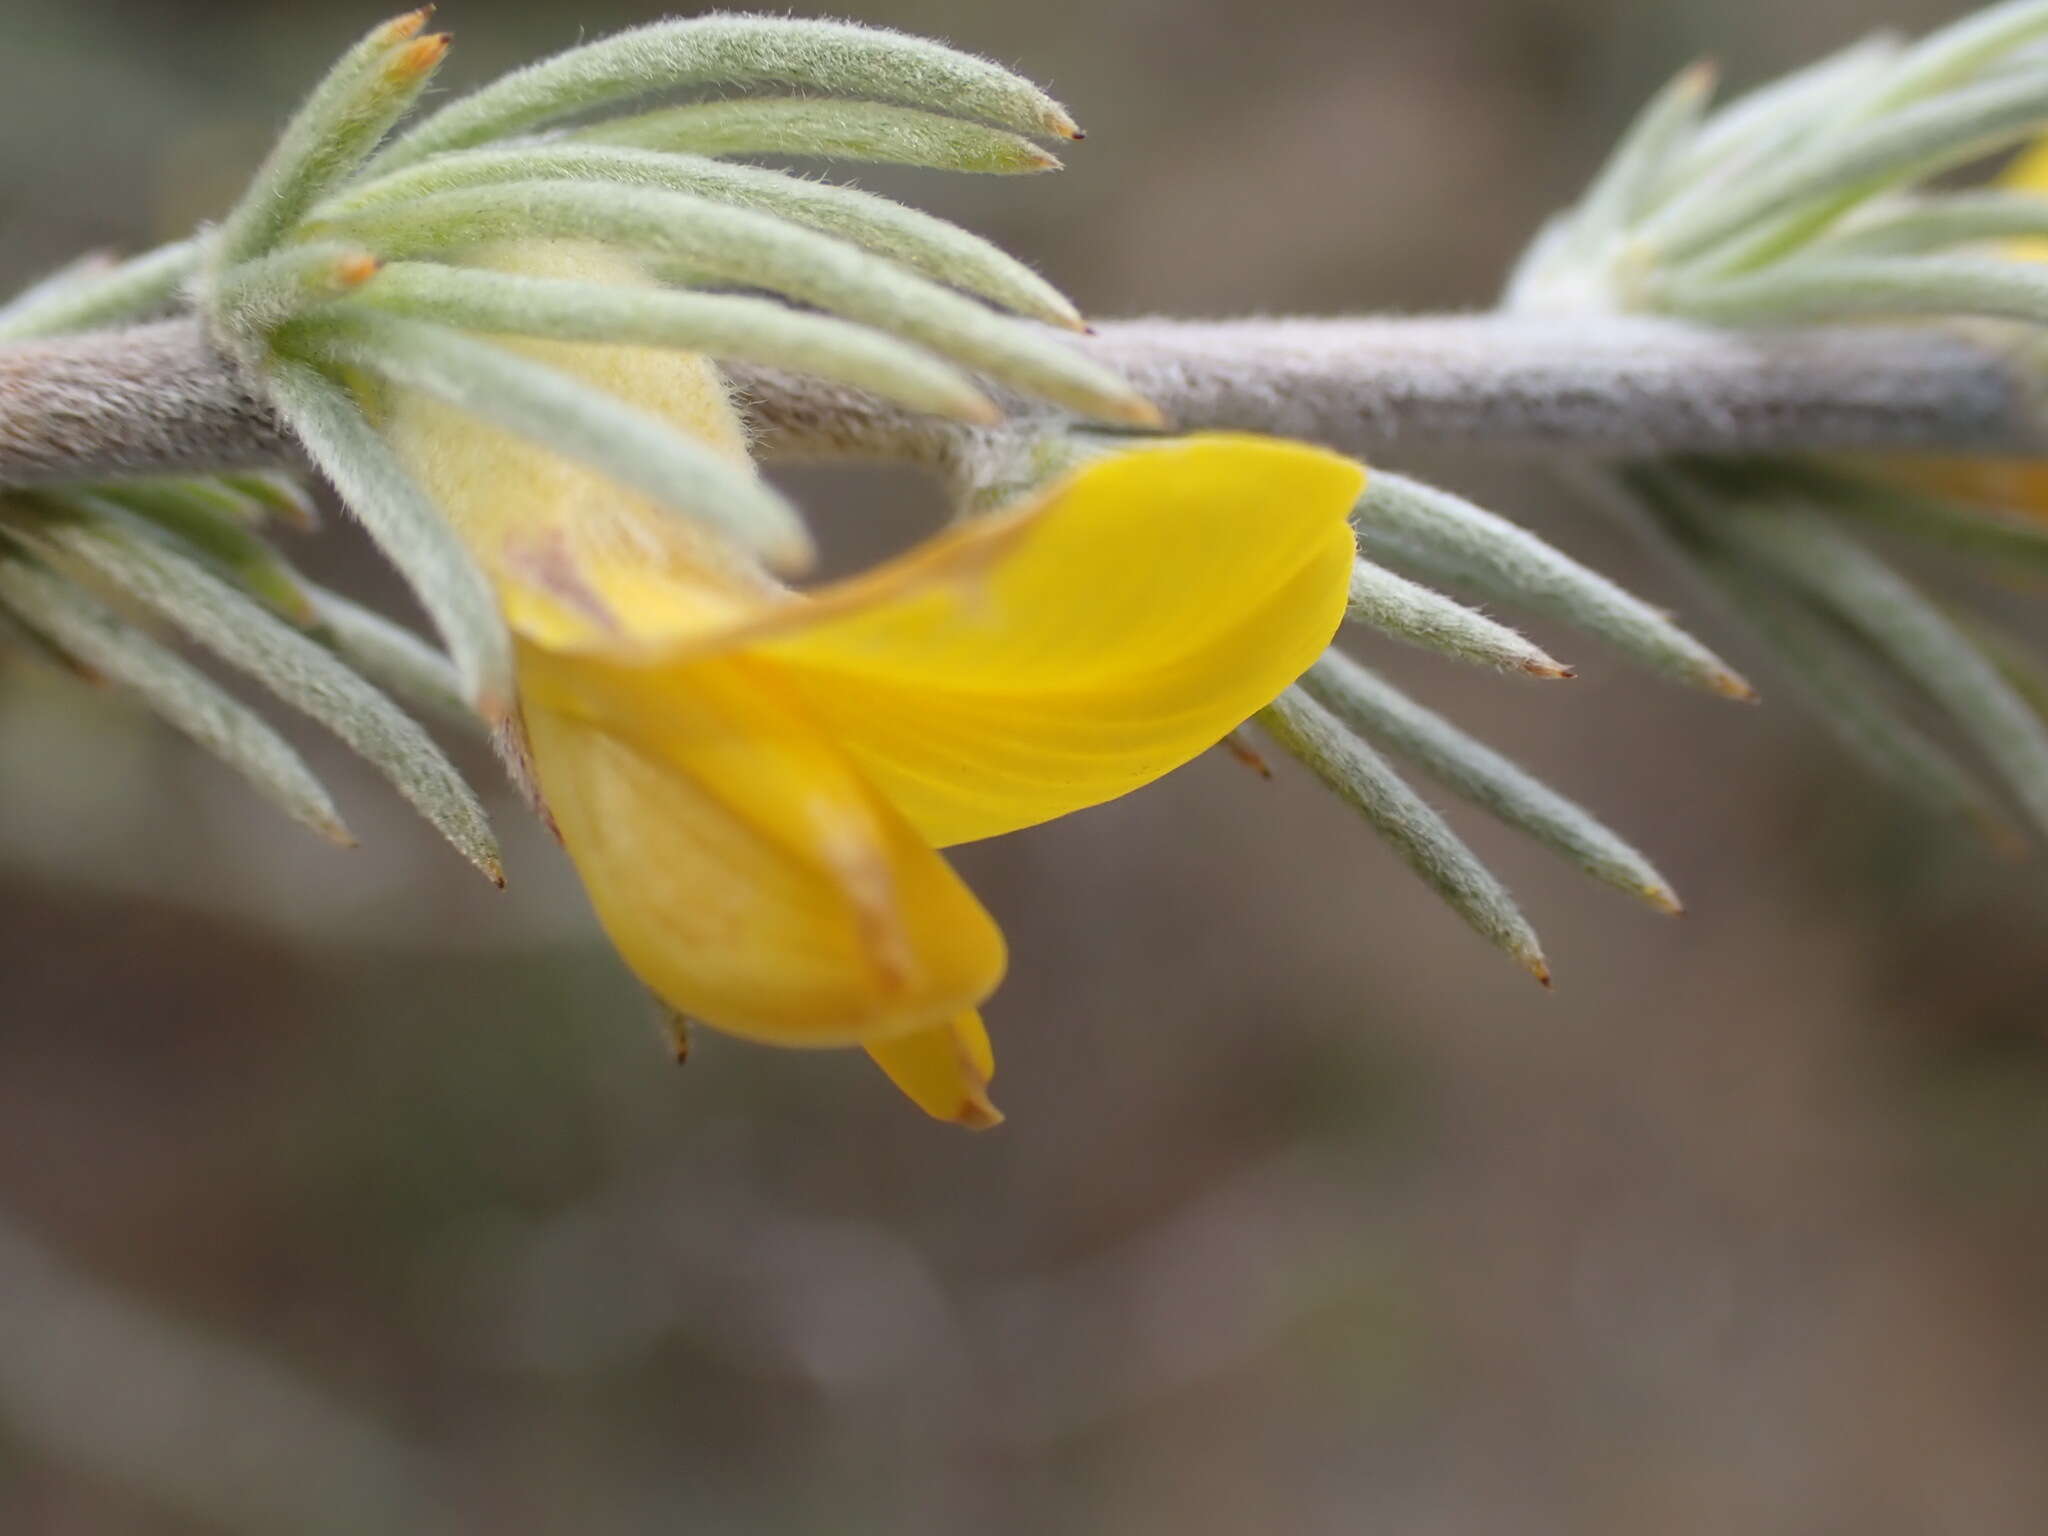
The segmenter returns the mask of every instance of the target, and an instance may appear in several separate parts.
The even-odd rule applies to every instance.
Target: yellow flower
[[[1123,795],[1199,754],[1274,697],[1321,652],[1341,619],[1354,544],[1346,518],[1363,482],[1356,464],[1316,449],[1251,437],[1203,436],[1094,462],[1012,509],[963,523],[867,574],[805,595],[781,587],[724,544],[593,472],[428,400],[395,400],[387,423],[395,445],[488,569],[517,638],[519,685],[537,785],[608,935],[636,974],[677,1013],[731,1033],[783,1046],[862,1046],[921,1108],[956,1124],[993,1125],[992,1054],[977,1009],[1001,979],[1006,955],[998,927],[935,849],[1014,830]],[[519,343],[530,354],[645,408],[744,463],[745,436],[718,374],[704,359],[639,347]],[[521,251],[520,270],[637,281],[616,257],[578,247]]]

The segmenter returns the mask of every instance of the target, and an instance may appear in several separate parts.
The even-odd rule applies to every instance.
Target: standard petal
[[[738,655],[652,668],[627,667],[528,647],[521,650],[521,679],[537,782],[609,937],[635,972],[675,1011],[726,1031],[784,1045],[825,1046],[861,1043],[943,1024],[980,1003],[1000,980],[1005,958],[1000,933],[966,886],[784,694],[771,670]]]
[[[870,1044],[867,1049],[873,1059],[903,1093],[935,1119],[973,1129],[988,1129],[1004,1119],[989,1099],[986,1089],[994,1073],[994,1058],[987,1031],[978,1013],[968,1012],[949,1024]]]
[[[770,611],[724,641],[773,664],[816,719],[925,836],[941,847],[1010,831],[1120,796],[1192,759],[1266,704],[1321,654],[1341,620],[1355,546],[1347,518],[1364,482],[1356,463],[1325,451],[1270,439],[1217,435],[1136,451],[1084,467],[1025,508],[967,524],[875,573],[813,597],[804,612]]]

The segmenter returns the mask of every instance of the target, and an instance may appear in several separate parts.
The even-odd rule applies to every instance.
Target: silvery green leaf
[[[418,97],[446,52],[447,35],[419,36],[429,11],[420,9],[375,27],[340,59],[289,122],[241,198],[213,235],[208,261],[216,275],[272,250],[322,194],[354,170]]]
[[[1360,557],[1353,565],[1348,612],[1352,619],[1414,645],[1483,666],[1545,678],[1571,678],[1573,672],[1513,630],[1444,595]]]
[[[443,194],[332,220],[326,232],[361,240],[386,258],[433,257],[508,240],[587,239],[674,258],[730,284],[775,292],[912,341],[1027,392],[1104,421],[1156,427],[1160,415],[1116,376],[1042,328],[1001,314],[850,244],[765,214],[686,194],[561,182],[527,182]]]
[[[316,211],[316,219],[332,218],[443,193],[529,181],[564,181],[675,192],[703,197],[783,218],[893,259],[932,279],[977,295],[1014,312],[1071,329],[1085,328],[1073,304],[1030,268],[987,241],[948,222],[872,194],[754,166],[734,165],[703,157],[608,145],[547,144],[446,154],[354,188]]]
[[[208,311],[220,335],[258,343],[275,327],[307,309],[336,299],[367,282],[378,270],[377,258],[360,248],[332,241],[291,247],[243,262],[223,272],[209,285]]]
[[[2048,325],[2048,266],[1984,257],[1865,258],[1808,256],[1744,275],[1720,278],[1670,278],[1651,291],[1655,306],[1672,315],[1724,324],[1788,324],[1872,317],[1943,316],[2008,319]]]
[[[1657,185],[1694,134],[1715,88],[1716,73],[1712,65],[1701,61],[1678,73],[1645,107],[1628,129],[1571,216],[1569,254],[1585,260],[1636,223],[1651,207]]]
[[[2048,665],[2033,645],[2000,625],[1973,614],[1956,616],[1956,622],[1974,644],[1996,663],[2001,673],[2038,716],[2048,720]]]
[[[134,476],[115,480],[68,482],[65,488],[85,494],[123,499],[138,509],[166,508],[172,515],[207,519],[250,531],[261,526],[267,509],[218,476]]]
[[[429,713],[440,722],[474,732],[481,723],[464,694],[459,676],[449,659],[406,628],[328,589],[308,585],[315,621],[324,639],[359,673],[388,692]]]
[[[273,729],[192,666],[71,583],[17,558],[0,559],[0,603],[51,645],[92,672],[134,691],[154,712],[238,772],[281,809],[328,840],[346,846],[354,842],[327,793],[294,750]]]
[[[488,821],[472,790],[423,729],[385,696],[326,649],[225,584],[143,535],[127,535],[107,525],[55,523],[24,536],[34,545],[79,562],[327,728],[379,770],[465,858],[496,883],[503,885],[503,872]]]
[[[1756,243],[1761,227],[1782,219],[1825,224],[1808,218],[1808,210],[1821,209],[1830,218],[1858,200],[1886,188],[1918,180],[2024,138],[2048,124],[2048,72],[2011,79],[1995,79],[1922,101],[1860,126],[1856,132],[1826,136],[1733,185],[1712,187],[1674,200],[1643,225],[1639,235],[1662,263],[1682,263],[1723,242],[1743,236]],[[1744,259],[1754,260],[1753,246],[1744,246]]]
[[[211,478],[216,483],[262,511],[275,514],[297,530],[310,531],[319,525],[317,506],[308,491],[288,474],[272,471],[244,471],[221,474]]]
[[[813,554],[807,532],[797,511],[765,481],[647,411],[558,370],[450,329],[359,309],[301,321],[279,336],[281,349],[329,367],[361,368],[461,409],[593,467],[659,502],[723,530],[781,569],[800,569]]]
[[[1748,171],[1842,116],[1847,103],[1871,99],[1876,82],[1887,75],[1903,50],[1903,40],[1895,34],[1879,33],[1862,39],[1785,76],[1768,81],[1722,106],[1698,129],[1685,153],[1659,183],[1656,202],[1684,192],[1705,197],[1707,187]]]
[[[86,252],[29,283],[0,305],[0,325],[59,299],[70,291],[98,280],[114,269],[118,262],[110,252],[103,249]]]
[[[1727,509],[1725,535],[1730,547],[1827,608],[1944,707],[1994,765],[2036,823],[2048,831],[2048,727],[1944,614],[1886,564],[1824,518],[1796,505]]]
[[[2048,197],[2029,192],[1976,191],[1925,196],[1878,205],[1814,243],[1803,259],[1899,257],[1990,241],[2048,238]]]
[[[1971,80],[2008,54],[2048,35],[2048,0],[2006,0],[1965,16],[1928,35],[1902,53],[1891,67],[1867,114],[1872,115],[1951,90]]]
[[[1777,484],[1841,517],[2008,566],[2048,572],[2048,525],[2032,516],[1954,500],[1849,468],[1835,469],[1805,460],[1787,464],[1773,461],[1765,472],[1764,488]]]
[[[202,249],[196,239],[172,243],[45,294],[38,302],[14,305],[0,321],[0,340],[12,341],[108,327],[139,318],[166,307],[198,267]]]
[[[443,107],[398,139],[373,163],[376,169],[392,169],[443,151],[471,147],[597,107],[657,91],[692,85],[790,84],[823,95],[882,98],[987,121],[1022,132],[1078,137],[1073,121],[1052,98],[1008,70],[944,46],[891,31],[837,22],[723,15],[657,22],[596,41],[527,66]]]
[[[196,482],[138,480],[95,487],[54,488],[40,498],[89,518],[110,505],[126,515],[142,518],[178,542],[221,575],[302,628],[315,617],[306,588],[290,565],[244,524],[223,516],[204,494],[187,488]]]
[[[1548,987],[1551,978],[1539,942],[1504,886],[1486,869],[1436,812],[1421,799],[1378,754],[1342,725],[1321,705],[1297,687],[1286,691],[1257,718],[1264,729],[1369,821],[1382,838],[1475,931],[1518,961]]]
[[[1397,690],[1374,673],[1333,648],[1302,678],[1300,686],[1341,722],[1376,744],[1411,760],[1450,789],[1562,855],[1582,871],[1671,915],[1681,910],[1675,893],[1648,860],[1578,805],[1555,792],[1503,756]]]
[[[347,390],[317,370],[284,357],[274,357],[264,378],[273,402],[308,454],[337,489],[342,500],[411,587],[447,645],[475,708],[488,720],[510,715],[514,697],[511,644],[490,584],[452,530],[364,416]]]
[[[1026,137],[952,116],[868,101],[758,96],[704,102],[603,121],[570,134],[577,141],[716,156],[768,154],[884,163],[971,173],[1020,174],[1059,169],[1061,161]]]
[[[1373,472],[1355,518],[1367,547],[1386,539],[1399,556],[1429,577],[1469,586],[1492,601],[1517,603],[1586,631],[1654,671],[1729,698],[1753,698],[1751,687],[1717,655],[1647,604],[1519,526],[1460,497],[1388,471]]]
[[[965,376],[929,354],[867,327],[746,295],[660,291],[410,262],[391,263],[357,295],[359,302],[396,314],[479,332],[534,336],[558,340],[677,347],[717,358],[785,368],[857,387],[917,410],[988,424],[997,419],[997,409]]]
[[[1774,655],[1788,684],[1805,700],[1817,720],[1866,771],[1937,816],[1956,818],[1974,826],[1996,845],[2013,845],[2019,836],[1974,776],[1890,702],[1891,689],[1865,649],[1795,592],[1741,558],[1719,538],[1720,507],[1684,511],[1665,500],[1657,514],[1686,549],[1698,574],[1713,586],[1759,642]]]
[[[1572,275],[1565,261],[1567,251],[1574,250],[1572,214],[1568,211],[1550,216],[1517,258],[1502,288],[1499,308],[1508,311],[1525,311],[1544,307],[1561,277],[1567,279]]]

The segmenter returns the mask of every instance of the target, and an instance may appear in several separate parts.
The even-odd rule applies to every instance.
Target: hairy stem
[[[1614,455],[1880,450],[2048,452],[2035,384],[1996,344],[1953,331],[1866,328],[1733,332],[1639,317],[1582,317],[1565,320],[1477,314],[1369,319],[1111,322],[1075,344],[1122,373],[1181,429],[1236,428],[1304,438],[1370,457],[1413,447]],[[248,381],[208,344],[196,320],[172,320],[121,331],[77,335],[0,348],[0,485],[125,473],[237,469],[293,461],[295,452]],[[732,372],[769,458],[900,460],[962,474],[1000,453],[1006,434],[899,411],[856,391],[770,370],[735,368]],[[1016,424],[1047,420],[1044,407],[1008,400]]]
[[[197,321],[180,319],[121,330],[67,335],[0,347],[0,484],[14,485],[132,473],[259,468],[291,460],[291,449],[266,406],[248,387],[230,362],[208,345]]]

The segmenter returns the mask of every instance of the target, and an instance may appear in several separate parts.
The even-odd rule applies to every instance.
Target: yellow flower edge
[[[612,944],[668,1008],[724,1032],[784,1047],[864,1047],[904,1093],[938,1119],[979,1127],[1001,1119],[986,1095],[994,1063],[978,1010],[1004,974],[1002,934],[936,849],[1021,828],[1122,796],[1204,752],[1285,688],[1328,644],[1342,618],[1355,546],[1348,519],[1365,478],[1358,464],[1317,448],[1223,433],[1158,442],[1088,463],[1009,509],[960,523],[864,575],[808,593],[789,592],[671,511],[452,407],[401,394],[387,412],[391,440],[493,577],[515,633],[521,701],[536,784]],[[652,412],[739,460],[745,441],[715,368],[689,355],[636,347],[517,342],[521,349]],[[551,249],[507,264],[629,282],[614,256]]]

